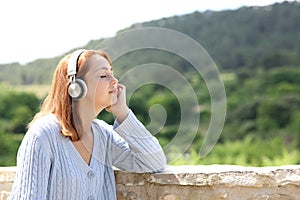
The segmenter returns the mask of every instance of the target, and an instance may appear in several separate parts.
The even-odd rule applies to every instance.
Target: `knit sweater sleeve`
[[[49,152],[45,148],[44,142],[44,138],[40,135],[30,132],[33,130],[29,130],[26,134],[22,142],[18,151],[17,160],[17,172],[11,194],[9,198],[14,200],[33,199],[37,199],[42,200],[46,199],[49,176],[51,164]]]
[[[114,131],[117,132],[120,137],[115,136],[114,139],[113,149],[112,153],[113,157],[113,165],[123,170],[137,172],[154,172],[158,171],[163,170],[166,164],[166,158],[162,148],[157,140],[144,126],[136,117],[130,110],[128,117],[120,124],[116,121],[114,125]]]

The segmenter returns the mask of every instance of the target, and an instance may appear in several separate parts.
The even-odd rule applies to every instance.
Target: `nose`
[[[117,79],[113,76],[112,75],[111,85],[115,85],[118,84],[118,79]]]

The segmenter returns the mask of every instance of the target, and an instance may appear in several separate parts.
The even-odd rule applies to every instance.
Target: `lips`
[[[110,94],[116,93],[117,91],[117,89],[112,89],[114,90],[110,90],[109,93]]]

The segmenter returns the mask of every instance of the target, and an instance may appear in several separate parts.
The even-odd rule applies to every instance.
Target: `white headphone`
[[[84,48],[79,50],[77,50],[71,54],[71,55],[68,62],[68,75],[70,78],[70,80],[68,88],[68,93],[73,99],[74,100],[78,100],[82,99],[86,96],[87,92],[87,86],[85,82],[81,79],[76,79],[76,75],[77,71],[78,60],[81,54],[85,52]]]

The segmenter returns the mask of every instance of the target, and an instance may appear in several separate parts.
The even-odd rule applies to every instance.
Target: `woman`
[[[135,172],[153,172],[161,170],[165,167],[166,159],[161,147],[158,142],[145,128],[138,120],[126,104],[125,86],[118,84],[118,80],[113,75],[112,64],[108,55],[104,51],[80,50],[62,58],[55,71],[50,92],[44,102],[39,113],[34,117],[18,151],[17,162],[17,174],[9,199],[49,199],[53,200],[94,199],[112,200],[116,198],[115,180],[112,166],[125,170]],[[113,114],[116,118],[113,127],[102,121],[95,118],[104,108]]]

